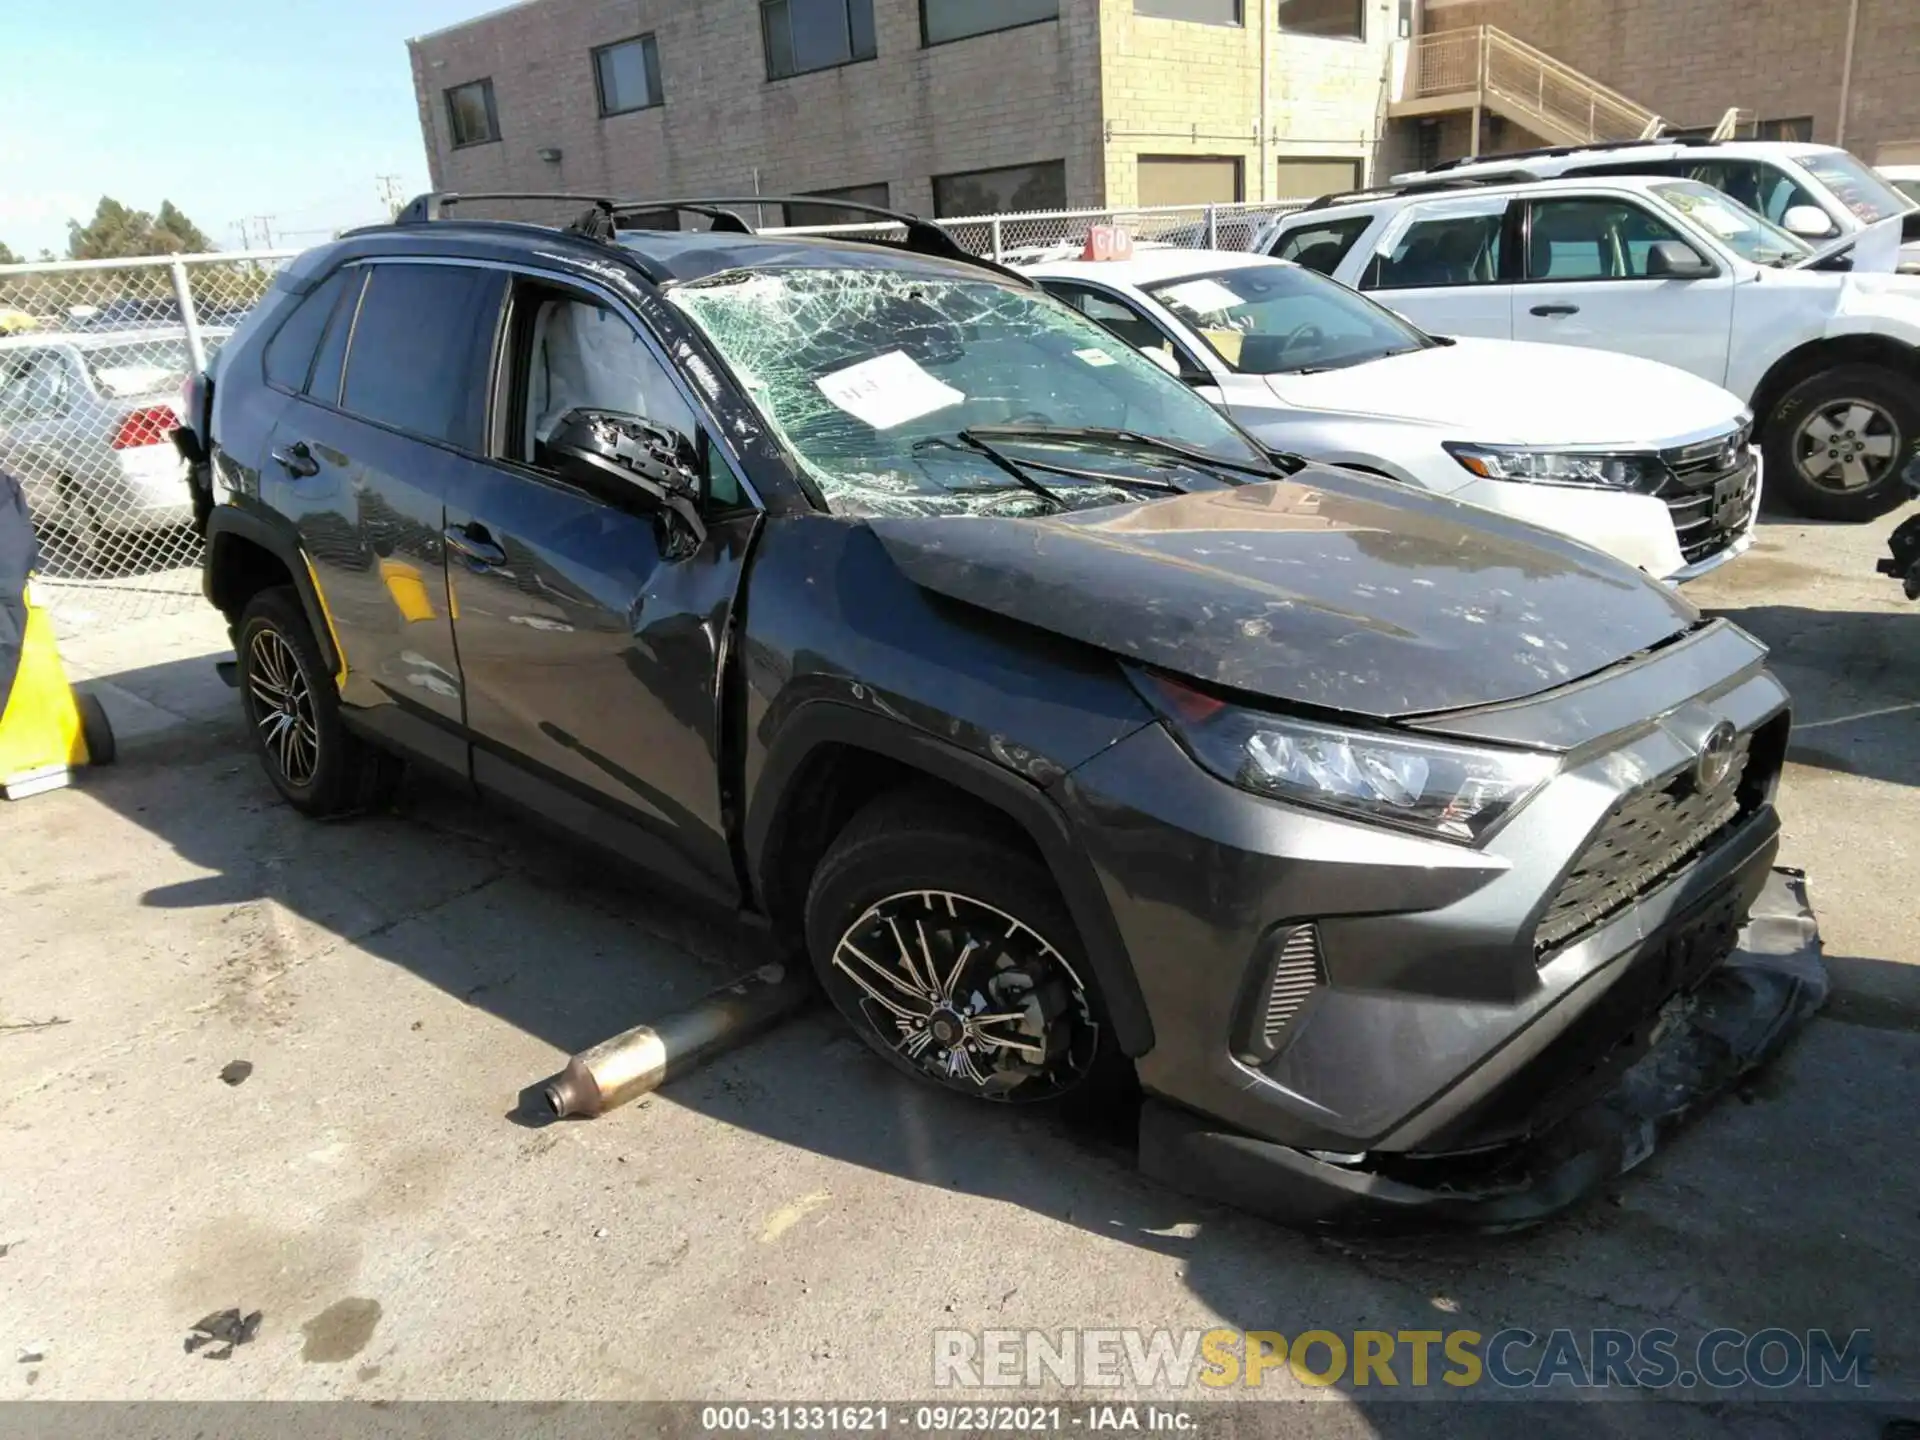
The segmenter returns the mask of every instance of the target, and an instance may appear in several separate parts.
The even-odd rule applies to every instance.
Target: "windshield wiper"
[[[972,426],[960,434],[969,441],[1022,440],[1075,442],[1152,451],[1177,457],[1203,468],[1217,468],[1275,479],[1280,473],[1270,464],[1252,464],[1224,459],[1208,451],[1173,440],[1120,428],[1013,424]],[[1121,481],[1119,477],[1100,476],[1116,483],[1166,483],[1138,481]],[[1046,466],[1058,473],[1080,473],[1054,466]],[[1185,493],[1182,487],[1167,485],[1177,493]],[[1040,462],[1023,462],[1041,468]]]
[[[960,443],[938,436],[928,436],[914,442],[912,448],[915,452],[932,447],[967,451],[979,454],[1010,477],[1020,486],[1047,501],[1059,512],[1072,508],[1061,495],[1031,477],[1021,466],[995,451],[991,446],[970,439],[966,432],[961,432]]]

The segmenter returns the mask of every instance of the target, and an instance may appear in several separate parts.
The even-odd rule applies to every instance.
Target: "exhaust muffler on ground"
[[[818,992],[809,977],[789,966],[770,964],[735,980],[690,1007],[656,1023],[637,1026],[572,1057],[564,1069],[542,1085],[544,1099],[556,1117],[601,1115],[653,1090],[755,1034],[808,1001]]]

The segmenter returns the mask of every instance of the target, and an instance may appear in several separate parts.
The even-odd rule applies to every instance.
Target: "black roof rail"
[[[964,249],[941,225],[909,212],[836,197],[793,195],[711,196],[676,198],[619,198],[574,192],[428,192],[415,198],[394,219],[401,226],[451,219],[450,211],[463,204],[479,201],[520,200],[580,202],[589,207],[565,229],[588,238],[613,241],[621,218],[667,211],[700,214],[712,220],[716,230],[750,234],[756,232],[742,217],[725,207],[800,204],[873,216],[877,221],[903,226],[906,250],[978,265],[1015,276],[1025,282],[1027,277]]]

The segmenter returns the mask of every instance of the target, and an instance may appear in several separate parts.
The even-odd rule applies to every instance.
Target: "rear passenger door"
[[[500,271],[448,262],[381,261],[347,266],[311,292],[265,349],[268,383],[295,393],[273,430],[260,482],[268,505],[294,521],[342,657],[342,696],[353,722],[464,775],[468,768],[464,704],[444,574],[444,503],[460,455],[482,453],[493,350],[507,284]]]
[[[1360,273],[1358,288],[1427,331],[1439,335],[1508,339],[1513,334],[1511,264],[1508,230],[1509,201],[1500,197],[1460,197],[1419,202],[1407,207],[1386,230]]]
[[[488,453],[455,462],[445,518],[450,591],[478,786],[529,807],[694,891],[734,904],[739,893],[720,785],[721,662],[748,547],[759,518],[738,472],[675,373],[630,314],[592,291],[559,280],[521,276],[513,286]],[[704,543],[682,519],[665,519],[617,474],[582,474],[547,444],[563,417],[579,407],[617,412],[692,438],[704,471]]]
[[[1527,201],[1524,277],[1515,289],[1514,338],[1633,353],[1684,368],[1716,383],[1725,383],[1733,308],[1732,276],[1672,225],[1635,200],[1621,195],[1560,196]],[[1678,241],[1717,266],[1713,274],[1686,280],[1650,275],[1649,257],[1655,243]]]

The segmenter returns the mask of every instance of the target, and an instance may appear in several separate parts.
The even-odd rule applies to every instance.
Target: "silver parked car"
[[[164,327],[104,332],[24,334],[0,338],[0,468],[21,481],[36,528],[44,537],[54,532],[68,553],[80,561],[100,562],[129,552],[140,535],[189,522],[192,510],[182,462],[169,437],[178,420],[178,395],[191,364],[183,328]],[[203,331],[203,343],[212,352],[231,332],[225,327]]]

